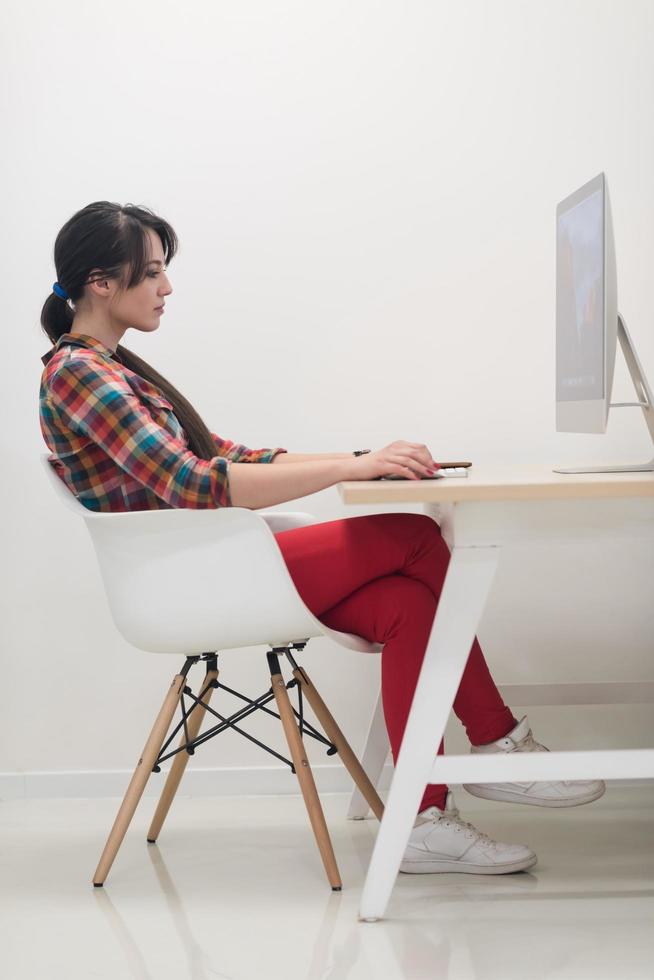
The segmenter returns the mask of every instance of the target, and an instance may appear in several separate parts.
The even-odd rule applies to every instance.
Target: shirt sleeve
[[[228,459],[232,462],[247,463],[271,463],[277,454],[287,452],[286,448],[276,448],[250,449],[243,445],[222,438],[218,435],[212,432],[211,435],[217,447],[218,455]]]
[[[98,445],[124,471],[148,488],[172,507],[200,509],[232,505],[229,483],[229,460],[218,453],[212,460],[201,459],[166,429],[155,422],[149,412],[119,372],[104,363],[101,367],[77,353],[66,360],[50,378],[49,397],[52,409],[71,430]]]

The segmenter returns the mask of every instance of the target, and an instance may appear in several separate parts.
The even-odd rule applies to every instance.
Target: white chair
[[[85,522],[93,542],[113,622],[126,641],[141,650],[185,656],[185,665],[174,678],[128,786],[93,879],[94,886],[103,885],[152,771],[159,771],[161,761],[174,758],[147,837],[150,844],[156,841],[188,761],[198,745],[229,727],[250,738],[237,724],[255,710],[263,710],[281,720],[292,758],[291,768],[296,773],[331,888],[339,891],[342,885],[328,830],[302,740],[304,732],[327,745],[329,754],[338,752],[366,803],[381,820],[383,803],[303,668],[296,664],[290,649],[302,650],[311,637],[326,636],[341,646],[361,652],[378,653],[382,647],[359,636],[330,629],[313,615],[299,596],[273,533],[318,522],[306,512],[279,513],[236,507],[212,509],[169,509],[99,514],[88,509],[72,494],[48,461],[50,454],[41,454],[41,461],[59,501]],[[226,719],[210,706],[211,695],[218,684],[217,651],[267,644],[271,688],[255,701],[236,693],[248,705]],[[206,676],[196,697],[186,682],[190,668],[200,661],[206,662]],[[302,695],[307,699],[324,730],[326,739],[303,718]],[[293,681],[284,682],[279,661],[282,652],[292,665]],[[182,710],[182,721],[163,744],[178,704]],[[200,727],[208,711],[220,723],[200,735]],[[286,688],[297,687],[299,712],[292,707]],[[177,748],[165,754],[178,731],[183,733]],[[279,715],[264,706],[274,697]],[[187,710],[185,696],[192,702]]]

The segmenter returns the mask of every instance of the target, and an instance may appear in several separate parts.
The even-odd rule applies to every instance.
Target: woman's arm
[[[300,498],[353,478],[352,471],[358,461],[350,454],[342,454],[342,458],[320,458],[302,462],[295,462],[288,466],[283,467],[268,465],[259,466],[246,463],[229,463],[229,481],[232,505],[253,509],[271,506]]]
[[[353,453],[335,453],[313,454],[299,454],[281,453],[273,458],[272,463],[295,463],[313,461],[319,461],[345,459],[352,457]]]

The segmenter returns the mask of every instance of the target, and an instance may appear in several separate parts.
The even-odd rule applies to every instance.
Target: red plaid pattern
[[[280,448],[254,450],[211,433],[216,445],[216,456],[210,460],[199,459],[188,447],[188,438],[162,391],[120,363],[119,357],[91,335],[67,333],[60,337],[54,348],[41,358],[45,366],[41,380],[39,401],[41,431],[51,454],[48,461],[77,498],[88,508],[95,511],[124,511],[181,507],[194,508],[215,508],[232,504],[229,486],[229,462],[270,463],[276,454],[288,450]]]

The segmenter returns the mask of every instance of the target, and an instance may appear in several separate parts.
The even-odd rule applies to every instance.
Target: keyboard
[[[442,467],[432,476],[422,475],[420,478],[424,480],[430,480],[454,477],[468,477],[468,467]],[[408,481],[412,478],[399,475],[393,474],[376,478],[384,480],[404,480]]]

